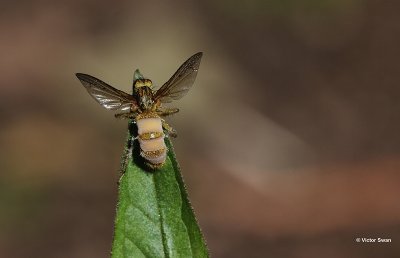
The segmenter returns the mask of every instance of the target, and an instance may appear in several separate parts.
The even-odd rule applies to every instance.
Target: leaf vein
[[[145,212],[140,208],[135,206],[132,207],[137,210],[141,213],[151,222],[155,225],[158,223],[154,220],[154,219],[150,217],[150,215]]]
[[[149,255],[145,253],[147,252],[145,252],[139,247],[140,246],[136,244],[134,240],[132,240],[130,236],[125,236],[125,240],[126,239],[131,242],[134,246],[136,246],[139,251],[140,251],[143,256],[148,257],[152,257]]]
[[[160,223],[161,237],[164,253],[165,254],[167,258],[169,258],[168,246],[167,246],[165,233],[164,228],[164,220],[162,210],[160,206],[160,204],[159,195],[155,178],[154,174],[152,177],[154,187],[155,195],[157,202],[157,206],[159,211],[160,219]]]

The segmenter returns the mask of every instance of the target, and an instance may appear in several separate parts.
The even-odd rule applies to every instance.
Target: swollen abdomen
[[[164,140],[164,136],[161,119],[157,114],[153,113],[143,113],[138,115],[135,119],[137,124],[138,130],[138,139],[140,144],[141,152],[141,156],[145,158],[149,166],[153,168],[157,168],[161,166],[165,163],[166,158],[167,150]]]

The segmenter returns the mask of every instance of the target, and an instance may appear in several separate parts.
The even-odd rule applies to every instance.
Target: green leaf
[[[139,146],[136,140],[132,145],[130,140],[135,133],[131,126],[122,167],[123,174],[120,179],[119,186],[119,194],[115,224],[115,230],[112,251],[112,258],[131,257],[209,257],[205,242],[190,204],[187,193],[173,149],[169,138],[164,139],[169,150],[165,165],[160,169],[153,171],[146,167],[139,154]]]
[[[138,70],[140,69],[136,69],[134,73],[134,81],[140,79],[144,79],[144,78],[140,71]]]

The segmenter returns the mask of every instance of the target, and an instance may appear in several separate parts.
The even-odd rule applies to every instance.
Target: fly
[[[157,90],[153,89],[152,80],[143,78],[137,69],[135,72],[132,95],[117,89],[94,77],[86,74],[78,73],[76,75],[88,92],[100,105],[109,110],[118,111],[120,112],[115,114],[115,118],[126,118],[135,120],[138,130],[138,135],[135,139],[139,140],[140,150],[140,154],[146,161],[146,163],[150,168],[155,169],[162,167],[165,162],[167,154],[167,148],[164,141],[165,135],[176,137],[177,133],[171,126],[167,124],[163,117],[179,112],[179,108],[164,108],[162,104],[171,102],[179,99],[186,95],[193,84],[197,75],[203,53],[201,52],[195,54],[183,63],[170,79]]]

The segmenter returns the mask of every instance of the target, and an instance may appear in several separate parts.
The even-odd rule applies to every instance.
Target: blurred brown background
[[[111,245],[117,190],[118,171],[127,128],[127,121],[119,121],[91,99],[74,75],[78,72],[91,74],[127,92],[131,91],[133,71],[138,68],[158,85],[162,85],[188,56],[203,50],[204,55],[195,86],[183,100],[175,104],[182,112],[168,121],[178,130],[179,136],[174,142],[191,198],[213,257],[400,257],[400,139],[399,135],[400,83],[400,3],[395,1],[339,0],[303,0],[197,1],[66,1],[27,1],[1,2],[0,15],[0,257],[108,257]],[[355,237],[392,238],[392,243],[355,243]]]

